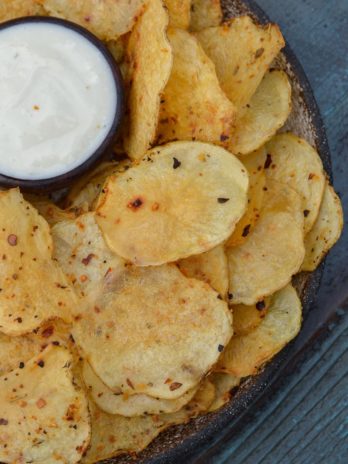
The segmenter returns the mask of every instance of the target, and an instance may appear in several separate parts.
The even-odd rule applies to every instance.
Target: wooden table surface
[[[323,279],[313,309],[325,306],[332,316],[320,341],[306,355],[303,362],[295,367],[283,381],[276,393],[263,400],[253,413],[249,415],[240,431],[219,444],[196,462],[203,463],[228,464],[348,464],[348,251],[348,231],[346,227],[343,236],[327,259]],[[279,24],[284,34],[303,66],[311,83],[326,126],[332,156],[334,184],[344,204],[346,224],[348,216],[348,0],[258,0],[259,4],[273,20]]]

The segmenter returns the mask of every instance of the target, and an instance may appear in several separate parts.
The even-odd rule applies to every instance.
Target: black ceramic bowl
[[[260,374],[245,381],[234,395],[232,400],[217,412],[200,417],[185,425],[172,427],[162,434],[145,450],[134,461],[134,456],[123,456],[102,461],[103,464],[113,464],[138,463],[149,464],[208,463],[215,462],[214,455],[224,439],[233,436],[245,422],[245,418],[260,400],[285,373],[286,369],[293,368],[298,359],[299,354],[304,347],[313,342],[311,338],[318,328],[318,318],[323,320],[328,315],[315,313],[315,318],[309,310],[319,286],[323,269],[322,265],[315,272],[299,274],[293,282],[300,294],[303,306],[304,319],[302,329],[298,337],[273,359],[267,364]],[[300,64],[287,44],[275,66],[286,71],[291,80],[293,91],[293,110],[285,129],[290,130],[303,137],[316,147],[321,157],[327,173],[331,176],[330,155],[326,136],[321,117],[309,83]],[[226,18],[243,14],[250,14],[258,22],[263,23],[271,21],[253,0],[221,0]]]
[[[91,156],[81,164],[75,168],[63,174],[51,178],[34,180],[26,180],[10,177],[0,174],[0,185],[4,187],[11,187],[18,186],[25,191],[33,191],[38,193],[42,192],[55,191],[67,186],[86,172],[93,168],[104,156],[106,156],[113,143],[118,131],[124,111],[124,90],[122,77],[118,66],[113,57],[105,45],[95,36],[87,30],[72,22],[57,18],[49,17],[29,16],[8,21],[0,24],[0,31],[6,28],[21,24],[30,23],[44,23],[60,25],[70,29],[78,33],[94,45],[102,54],[110,67],[114,79],[117,96],[117,104],[115,110],[114,118],[110,129],[104,140]]]

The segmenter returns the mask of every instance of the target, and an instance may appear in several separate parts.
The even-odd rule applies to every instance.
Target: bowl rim
[[[296,338],[290,343],[269,362],[257,376],[252,377],[252,383],[248,383],[248,388],[240,388],[232,400],[219,410],[209,415],[214,416],[212,420],[187,437],[183,438],[179,444],[163,451],[154,451],[153,456],[139,454],[139,462],[146,464],[175,464],[179,462],[192,463],[199,459],[199,462],[213,462],[211,454],[205,460],[205,453],[220,445],[228,434],[238,430],[239,426],[255,405],[277,381],[298,352],[294,352]],[[326,133],[322,118],[310,84],[302,66],[286,40],[286,46],[281,50],[301,87],[301,95],[304,105],[311,116],[311,122],[314,129],[315,144],[329,178],[332,182],[332,174],[331,157]],[[305,314],[307,314],[317,294],[324,268],[324,261],[315,271],[310,274],[306,283],[302,302]],[[272,22],[270,18],[254,0],[237,0],[237,2],[245,7],[249,14],[262,24]],[[124,462],[118,457],[97,461],[101,464],[115,464]],[[303,333],[303,326],[299,334]]]
[[[15,187],[19,187],[24,191],[45,192],[58,190],[68,185],[86,172],[92,169],[96,164],[105,154],[111,146],[118,133],[125,109],[125,93],[123,79],[118,65],[105,44],[95,35],[84,27],[70,21],[57,17],[35,16],[25,16],[6,21],[0,24],[0,32],[5,29],[19,25],[36,23],[58,25],[72,30],[83,37],[99,50],[106,61],[110,69],[112,74],[116,92],[116,103],[115,112],[111,126],[107,134],[102,142],[97,149],[93,151],[89,157],[79,165],[72,169],[62,174],[52,177],[32,180],[12,177],[0,173],[0,185],[7,188]]]

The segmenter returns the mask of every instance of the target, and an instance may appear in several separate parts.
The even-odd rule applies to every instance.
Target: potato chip
[[[38,4],[37,0],[5,0],[0,3],[0,22],[2,22],[25,16],[44,15],[44,11],[41,5]]]
[[[51,346],[38,356],[30,361],[21,369],[17,369],[12,372],[0,377],[0,422],[1,426],[0,443],[0,461],[10,463],[75,463],[79,462],[88,445],[90,438],[90,428],[87,401],[82,391],[78,390],[74,385],[70,366],[72,358],[69,352],[63,348]]]
[[[290,282],[292,276],[300,269],[304,256],[303,229],[303,215],[301,209],[301,199],[297,193],[286,185],[274,181],[267,184],[264,200],[264,204],[258,221],[244,243],[235,247],[228,248],[227,253],[229,265],[229,282],[230,303],[252,305],[272,294]]]
[[[73,220],[76,216],[76,211],[72,210],[64,210],[59,207],[53,203],[50,199],[46,198],[42,198],[36,195],[25,195],[25,199],[30,203],[37,209],[41,216],[43,216],[50,226],[52,226],[59,222],[66,220]]]
[[[311,230],[318,215],[321,202],[325,186],[325,175],[323,169],[322,162],[316,150],[309,145],[306,141],[290,133],[276,135],[266,146],[268,157],[268,168],[265,172],[267,177],[287,184],[298,192],[303,199],[304,229],[306,234]]]
[[[102,163],[93,171],[78,181],[71,189],[65,201],[66,208],[81,210],[82,212],[86,212],[93,210],[97,197],[100,193],[107,177],[114,174],[127,170],[131,165],[131,161],[127,159],[120,162],[111,161]]]
[[[209,376],[209,380],[212,382],[215,387],[215,398],[209,409],[210,412],[215,411],[221,408],[222,406],[230,401],[232,395],[231,390],[239,385],[241,379],[233,375],[224,373],[214,372]]]
[[[218,364],[217,369],[221,371],[226,372],[238,377],[244,377],[256,374],[259,367],[277,353],[296,336],[299,331],[301,326],[302,312],[301,303],[295,289],[290,285],[284,288],[273,295],[269,309],[261,324],[253,331],[246,335],[234,336],[224,352]]]
[[[189,257],[179,261],[178,264],[180,270],[186,277],[193,278],[206,282],[220,294],[224,298],[226,297],[228,288],[228,266],[227,257],[223,245],[219,245],[211,250],[202,254]]]
[[[115,254],[107,247],[100,230],[95,221],[94,213],[88,213],[80,216],[73,221],[65,221],[58,224],[52,228],[52,234],[54,245],[54,257],[77,291],[82,296],[93,298],[97,298],[99,292],[102,292],[108,275],[111,271],[115,274],[123,273],[125,265],[124,260]]]
[[[266,160],[266,152],[264,146],[262,148],[242,158],[241,160],[245,167],[247,168],[249,176],[249,182],[248,201],[247,208],[243,216],[237,224],[233,233],[227,242],[227,246],[236,246],[241,244],[246,240],[248,235],[257,222],[260,216],[260,211],[262,206],[266,181],[266,177],[264,171],[264,164]]]
[[[191,15],[190,30],[197,32],[210,27],[219,26],[222,21],[223,16],[221,7],[220,0],[192,0],[191,11]]]
[[[255,24],[249,16],[244,16],[231,19],[219,27],[205,29],[196,34],[206,53],[215,64],[217,74],[222,88],[231,101],[240,109],[245,107],[258,87],[269,66],[285,44],[284,40],[278,26],[274,24],[263,26]]]
[[[129,39],[130,33],[128,33],[121,36],[117,39],[115,40],[111,40],[106,43],[107,47],[113,56],[115,60],[119,65],[122,64],[125,58]]]
[[[196,142],[177,142],[150,150],[140,163],[119,176],[109,178],[98,201],[96,219],[103,232],[109,247],[119,255],[138,265],[156,265],[177,260],[207,251],[224,241],[232,232],[236,223],[245,211],[247,198],[248,176],[244,167],[235,157],[220,147]]]
[[[128,132],[125,136],[124,144],[127,154],[133,159],[140,159],[152,145],[155,139],[158,120],[161,96],[171,73],[173,60],[171,48],[167,38],[166,31],[168,23],[168,15],[164,8],[161,0],[152,0],[148,5],[145,12],[132,32],[128,43],[127,58],[131,83],[128,101]]]
[[[222,346],[226,345],[232,334],[231,316],[226,303],[218,298],[218,294],[205,283],[192,279],[186,279],[174,265],[165,265],[160,267],[148,268],[138,268],[130,265],[124,275],[114,275],[110,271],[108,288],[99,297],[92,308],[84,313],[75,323],[73,329],[74,338],[97,375],[114,392],[128,394],[143,393],[157,398],[172,399],[178,398],[197,385],[201,378],[217,360]]]
[[[99,378],[94,372],[88,362],[84,362],[83,367],[83,380],[87,387],[92,398],[96,404],[101,410],[110,414],[118,414],[123,416],[130,417],[152,414],[157,414],[175,412],[180,409],[192,399],[196,392],[197,388],[190,390],[180,397],[172,400],[162,399],[155,398],[144,394],[124,395],[120,392],[116,393],[109,389]]]
[[[169,15],[169,26],[184,29],[188,29],[190,22],[190,18],[191,0],[164,0],[164,3],[168,9]]]
[[[235,117],[235,108],[221,89],[215,70],[214,65],[204,52],[196,38],[188,32],[180,29],[171,29],[168,34],[174,55],[173,68],[161,101],[157,142],[162,143],[175,140],[197,140],[205,142],[227,144],[228,137],[232,129]]]
[[[214,400],[215,394],[215,389],[213,384],[209,381],[205,380],[190,403],[180,410],[175,413],[137,417],[125,417],[118,415],[111,415],[103,412],[95,406],[92,401],[90,405],[91,412],[92,432],[91,445],[82,461],[85,464],[94,464],[95,462],[125,453],[138,453],[148,446],[150,442],[158,436],[160,432],[173,425],[187,423],[191,418],[196,416],[201,412],[208,410]]]
[[[331,248],[337,241],[341,234],[343,226],[343,214],[341,202],[339,198],[332,187],[326,182],[324,193],[318,216],[313,227],[305,238],[305,245],[306,255],[301,270],[306,271],[314,271]]]
[[[12,189],[7,191],[0,192],[0,212],[1,216],[0,247],[0,271],[2,286],[0,294],[0,331],[10,335],[20,335],[31,331],[37,327],[43,322],[50,319],[59,318],[69,321],[72,313],[76,308],[76,297],[61,269],[52,259],[52,240],[48,224],[29,203],[24,200],[18,189]]]
[[[237,154],[247,154],[257,149],[266,143],[285,123],[291,111],[291,86],[288,78],[285,72],[277,70],[266,73],[263,79],[249,103],[247,107],[237,119],[229,147],[231,152]]]
[[[231,306],[233,314],[233,327],[235,335],[245,335],[249,333],[258,327],[261,323],[263,319],[266,315],[270,302],[270,297],[265,298],[265,299],[258,302],[254,305],[248,306],[240,304]]]
[[[23,367],[28,360],[37,355],[50,344],[65,346],[72,350],[72,341],[69,336],[70,330],[69,326],[60,320],[46,322],[32,333],[22,336],[12,337],[0,333],[0,376],[19,367]]]
[[[93,33],[101,40],[114,40],[131,30],[141,14],[142,14],[146,0],[105,0],[101,1],[89,0],[37,0],[42,4],[44,8],[51,16],[58,17],[74,22],[84,27]]]

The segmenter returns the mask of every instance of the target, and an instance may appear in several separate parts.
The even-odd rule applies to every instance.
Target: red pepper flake
[[[40,409],[44,408],[47,404],[47,402],[43,399],[41,398],[37,400],[36,405],[39,409]]]
[[[260,57],[261,57],[264,52],[264,48],[262,47],[263,48],[259,48],[255,53],[255,59],[256,59]]]
[[[82,263],[87,266],[95,255],[93,254],[89,254],[87,257],[82,259]]]
[[[43,368],[45,364],[43,360],[39,360],[37,363],[37,365],[41,368]]]
[[[229,201],[229,198],[218,197],[220,198],[217,199],[218,203],[223,204]]]
[[[17,236],[14,234],[10,234],[7,239],[8,242],[10,246],[16,246],[17,244]]]
[[[128,208],[133,210],[134,211],[135,211],[143,205],[143,203],[142,199],[138,197],[134,200],[129,202],[127,206]]]
[[[266,306],[265,303],[265,301],[263,300],[256,303],[256,309],[260,311],[264,310]]]
[[[127,378],[126,381],[129,387],[133,389],[134,391],[134,385],[133,384],[129,378]]]
[[[314,173],[310,173],[308,177],[309,180],[312,180],[315,176],[315,174]]]
[[[0,418],[0,425],[8,425],[8,420],[4,419],[5,418]]]
[[[170,384],[170,387],[169,387],[171,391],[173,391],[179,389],[182,385],[183,384],[178,382],[174,382]]]
[[[224,134],[221,134],[220,137],[220,141],[223,142],[229,139],[229,136]]]
[[[160,206],[159,203],[155,202],[155,204],[154,202],[151,208],[152,211],[158,211]]]
[[[267,155],[264,165],[264,169],[268,169],[271,166],[272,162],[272,158],[270,154],[267,154]]]
[[[176,169],[180,167],[181,165],[181,160],[180,162],[177,158],[173,157],[173,169]]]
[[[251,225],[252,224],[249,224],[245,226],[242,233],[242,237],[247,237],[250,231]]]
[[[218,351],[221,353],[224,349],[224,345],[220,344],[218,346]]]
[[[164,383],[167,384],[171,383],[172,381],[172,379],[168,378],[167,378]]]
[[[46,328],[42,331],[42,337],[47,338],[49,338],[54,332],[54,327],[52,326],[50,326]]]
[[[80,278],[80,280],[82,283],[87,281],[88,280],[88,276],[86,275],[81,275]]]
[[[309,213],[310,215],[310,210],[307,210],[307,209],[303,211],[304,217],[308,217]]]

